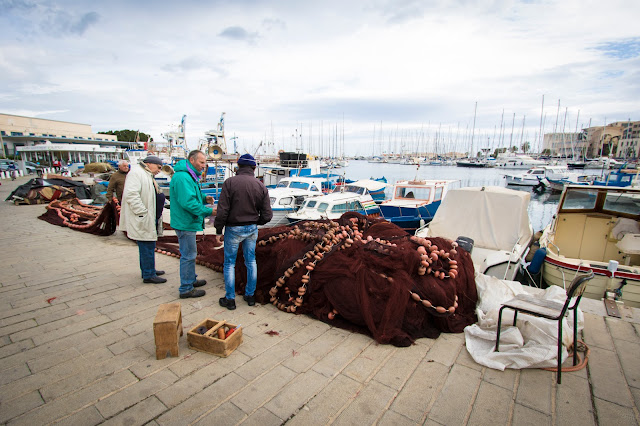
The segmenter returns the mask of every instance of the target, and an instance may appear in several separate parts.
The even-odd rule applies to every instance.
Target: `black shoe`
[[[254,306],[255,304],[255,296],[253,295],[249,296],[244,294],[243,299],[247,302],[248,306]]]
[[[147,279],[143,279],[143,282],[146,283],[158,284],[167,282],[167,279],[158,277],[159,276],[154,276],[152,277]]]
[[[180,293],[180,298],[192,298],[201,297],[205,295],[207,293],[203,290],[199,290],[193,289],[191,291],[184,293]]]
[[[196,280],[194,284],[193,283],[193,287],[200,287],[206,285],[206,280]]]
[[[220,306],[225,307],[229,310],[235,310],[236,308],[235,299],[228,299],[225,297],[223,297],[219,299],[219,302]]]
[[[154,271],[156,272],[156,276],[160,276],[165,274],[165,271],[159,270]]]

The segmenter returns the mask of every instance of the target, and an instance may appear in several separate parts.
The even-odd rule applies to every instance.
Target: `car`
[[[16,165],[16,167],[17,169],[17,165],[15,162],[15,161],[7,159],[0,159],[0,171],[1,171],[5,172],[9,170],[9,166],[12,164]]]
[[[43,171],[43,167],[33,162],[29,161],[25,161],[24,164],[25,164],[25,168],[28,174],[32,174],[38,172],[38,171],[42,172]]]

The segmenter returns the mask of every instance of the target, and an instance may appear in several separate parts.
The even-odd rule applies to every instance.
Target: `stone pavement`
[[[119,233],[110,237],[97,237],[35,219],[46,210],[44,205],[18,206],[2,201],[0,208],[0,423],[33,425],[48,424],[200,424],[291,425],[326,424],[515,424],[640,425],[640,327],[635,313],[623,321],[587,313],[584,339],[592,351],[587,369],[563,374],[561,386],[556,384],[555,373],[541,370],[497,371],[477,365],[466,352],[463,334],[444,334],[436,340],[421,339],[408,349],[377,344],[367,336],[351,333],[310,318],[280,312],[271,305],[248,307],[240,298],[235,312],[219,308],[217,300],[223,295],[222,275],[198,265],[198,275],[208,281],[203,299],[178,299],[178,259],[157,255],[158,268],[167,271],[168,284],[159,285],[143,284],[139,276],[137,246]],[[227,359],[188,349],[185,331],[206,317],[232,321],[243,325],[244,341]],[[152,325],[159,304],[181,301],[185,334],[180,340],[180,357],[156,361]],[[3,180],[0,189],[2,200],[26,177],[14,182]]]

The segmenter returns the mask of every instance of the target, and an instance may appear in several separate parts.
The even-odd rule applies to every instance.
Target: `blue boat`
[[[410,181],[403,180],[397,182],[394,186],[392,199],[384,202],[380,205],[381,215],[387,220],[412,233],[420,227],[431,221],[446,194],[448,190],[460,187],[460,180],[432,180]]]
[[[640,172],[640,169],[625,169],[625,164],[618,169],[608,173],[605,179],[601,180],[596,179],[593,184],[595,185],[604,186],[627,187],[633,185],[640,185],[640,180],[638,176]]]

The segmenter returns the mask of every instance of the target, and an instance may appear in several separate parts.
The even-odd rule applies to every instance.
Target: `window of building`
[[[21,132],[11,132],[11,136],[23,136],[23,133]]]

